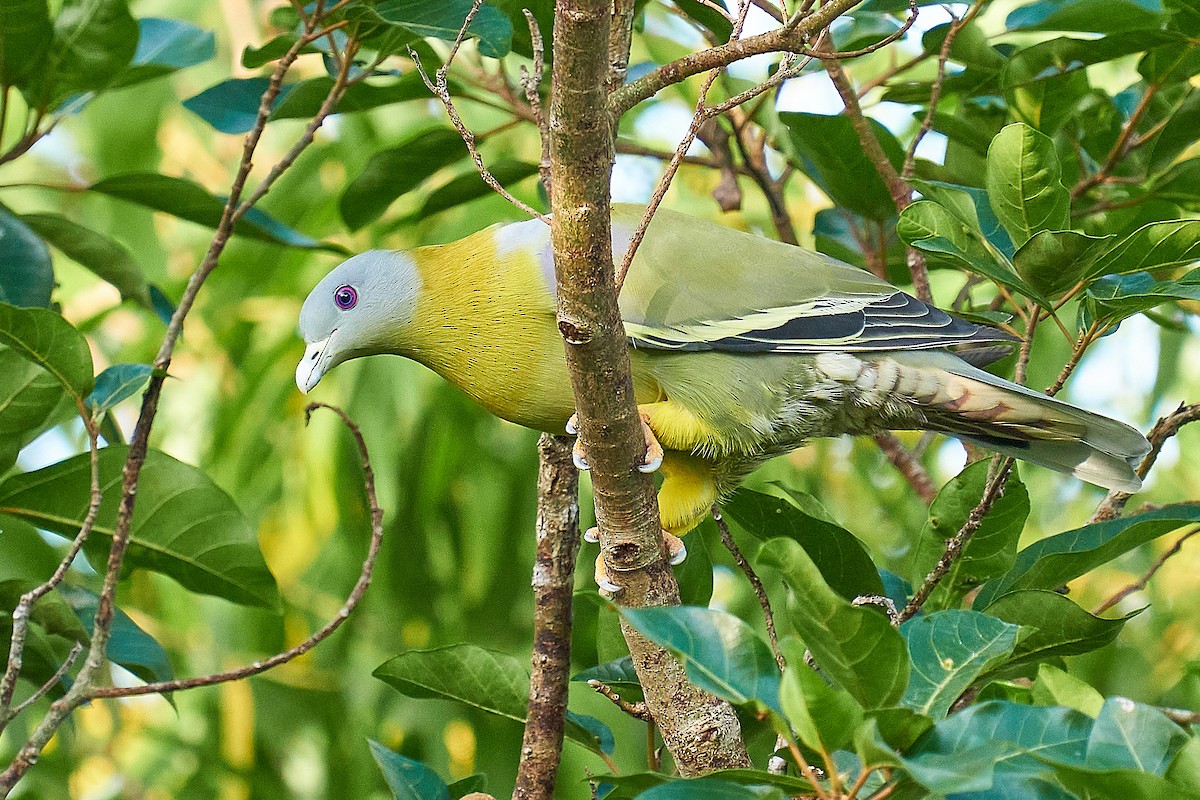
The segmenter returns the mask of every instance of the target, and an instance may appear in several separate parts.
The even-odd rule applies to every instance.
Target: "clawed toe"
[[[590,527],[583,534],[583,540],[592,543],[599,543],[599,531],[598,527]]]
[[[594,571],[594,580],[601,594],[611,598],[623,590],[610,579],[608,571],[601,554],[596,559]]]
[[[582,447],[581,441],[577,438],[572,448],[572,460],[576,468],[582,471],[586,471],[590,469],[590,465],[585,456]]]
[[[660,469],[664,456],[664,451],[649,423],[649,415],[643,410],[640,414],[646,449],[643,463],[638,468],[639,472],[652,473]]]
[[[676,566],[682,563],[687,557],[687,551],[684,542],[678,537],[663,530],[663,538],[668,554],[669,562],[672,566]]]

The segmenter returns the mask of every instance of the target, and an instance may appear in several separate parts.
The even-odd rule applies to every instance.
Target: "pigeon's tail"
[[[889,353],[891,357],[910,369],[939,371],[938,380],[928,382],[938,387],[932,396],[916,398],[926,416],[928,429],[943,432],[1010,456],[1078,477],[1082,480],[1112,490],[1133,493],[1142,487],[1135,468],[1151,447],[1143,435],[1127,424],[1073,406],[985,372],[948,353],[925,352],[914,358],[908,353]]]

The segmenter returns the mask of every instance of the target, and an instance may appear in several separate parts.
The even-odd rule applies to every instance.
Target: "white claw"
[[[672,566],[676,566],[682,563],[687,558],[687,551],[685,546],[681,543],[678,551],[670,556],[670,563]]]
[[[573,452],[572,456],[573,462],[576,468],[582,471],[590,470],[590,466],[583,456],[576,452]]]
[[[647,474],[657,471],[661,466],[663,458],[659,456],[648,462],[642,464],[637,467],[638,471]]]
[[[599,590],[610,595],[616,595],[622,591],[621,587],[607,580],[602,580],[598,585]]]
[[[598,543],[600,540],[598,527],[591,527],[584,532],[583,537],[584,541],[591,543]]]
[[[566,424],[565,429],[568,434],[575,435],[578,433],[578,419],[577,414],[572,414]]]

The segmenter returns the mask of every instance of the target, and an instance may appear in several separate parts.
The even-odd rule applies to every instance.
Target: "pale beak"
[[[303,357],[296,368],[296,383],[301,392],[306,394],[314,388],[323,376],[329,361],[326,351],[332,335],[324,339],[308,344]]]

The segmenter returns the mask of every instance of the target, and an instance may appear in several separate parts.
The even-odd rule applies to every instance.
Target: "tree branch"
[[[1118,591],[1098,606],[1092,613],[1098,615],[1111,608],[1129,595],[1146,588],[1149,582],[1158,571],[1165,565],[1168,560],[1181,551],[1183,545],[1186,541],[1200,532],[1200,526],[1193,526],[1179,537],[1170,548],[1160,555],[1147,571],[1134,582]]]
[[[529,699],[519,766],[513,800],[549,800],[554,794],[562,744],[569,681],[574,567],[580,544],[578,493],[578,473],[573,465],[570,439],[543,434],[538,445],[540,459],[538,487],[537,544],[533,576],[534,600],[534,638]]]
[[[604,87],[609,75],[610,0],[559,0],[556,4],[550,134],[553,183],[551,236],[555,255],[559,328],[563,335],[582,441],[590,463],[603,556],[610,573],[621,580],[620,602],[630,606],[678,604],[678,588],[665,556],[651,477],[634,469],[644,455],[644,441],[634,396],[627,346],[617,304],[612,256],[609,190],[614,153],[613,119]],[[720,768],[749,765],[733,708],[691,685],[680,662],[622,622],[625,636],[650,708],[683,775],[697,775]]]

